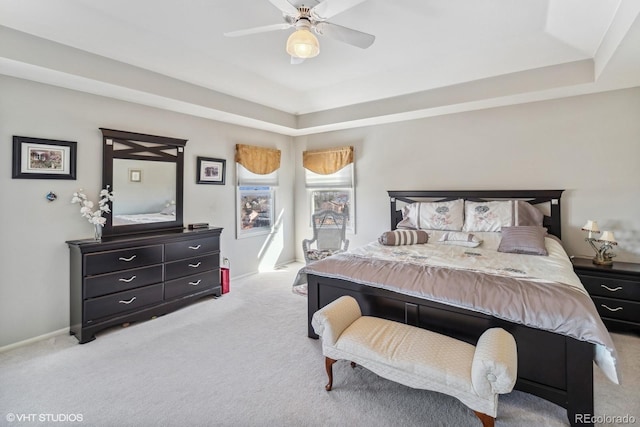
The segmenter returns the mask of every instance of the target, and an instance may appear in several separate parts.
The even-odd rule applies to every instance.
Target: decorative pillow
[[[499,252],[548,256],[548,252],[545,245],[545,241],[546,229],[538,226],[514,226],[512,227],[503,227],[501,231],[501,241],[497,251]]]
[[[512,225],[517,226],[538,226],[542,227],[543,223],[544,215],[542,211],[529,203],[525,201],[515,200],[514,203],[515,207],[514,211],[515,215],[514,220]]]
[[[502,227],[513,225],[512,201],[491,201],[483,202],[465,201],[465,214],[463,231],[490,232],[500,231]]]
[[[421,202],[413,203],[405,207],[403,211],[403,219],[397,226],[397,228],[404,229],[452,230],[457,231],[461,230],[464,222],[464,201],[461,199],[443,202]]]
[[[480,245],[483,241],[473,234],[469,233],[461,232],[445,232],[438,241],[443,244],[454,245],[469,247],[476,247]]]
[[[426,231],[422,230],[395,230],[385,232],[379,237],[378,242],[384,245],[394,246],[403,245],[424,244],[428,242],[428,235]]]

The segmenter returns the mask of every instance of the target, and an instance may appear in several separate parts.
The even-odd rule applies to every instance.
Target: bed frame
[[[317,310],[343,295],[351,295],[358,301],[364,314],[406,323],[447,335],[475,345],[482,332],[491,327],[502,327],[515,337],[518,348],[518,378],[515,388],[535,395],[566,408],[570,425],[593,425],[581,421],[592,418],[585,414],[593,415],[593,361],[595,349],[593,344],[562,335],[506,321],[487,315],[401,294],[384,289],[365,286],[342,279],[326,278],[308,273],[308,337],[318,338],[311,325],[311,317]],[[402,216],[402,211],[398,207],[398,202],[449,200],[461,198],[476,201],[515,199],[526,200],[533,204],[546,203],[550,208],[544,220],[550,234],[561,237],[561,210],[560,200],[563,190],[499,190],[495,191],[389,191],[391,210],[391,229],[395,229]]]

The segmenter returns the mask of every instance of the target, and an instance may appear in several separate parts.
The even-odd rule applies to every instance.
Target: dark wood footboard
[[[565,336],[505,321],[494,317],[381,289],[359,285],[345,280],[326,278],[308,274],[308,337],[318,338],[311,325],[311,318],[315,311],[343,295],[350,295],[356,298],[364,314],[401,322],[432,330],[475,345],[482,332],[489,328],[496,327],[504,328],[514,336],[518,347],[518,380],[514,388],[535,395],[566,408],[571,425],[593,425],[581,422],[588,414],[593,415],[593,367],[594,345]]]

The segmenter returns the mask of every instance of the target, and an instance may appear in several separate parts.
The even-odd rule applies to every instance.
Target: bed
[[[374,243],[306,266],[300,271],[306,275],[308,299],[308,337],[317,338],[311,326],[311,316],[319,309],[342,295],[350,295],[356,298],[365,314],[415,325],[475,344],[484,330],[494,327],[502,327],[514,335],[518,346],[518,378],[516,389],[536,395],[566,408],[570,425],[590,425],[585,414],[593,414],[593,361],[597,361],[609,379],[617,383],[616,355],[611,339],[588,295],[571,269],[570,261],[561,245],[561,190],[499,191],[390,191],[391,231],[406,223],[407,206],[417,206],[416,202],[448,203],[462,199],[470,206],[484,204],[488,201],[524,201],[544,213],[540,218],[549,235],[543,239],[553,257],[536,257],[532,255],[514,255],[515,264],[498,272],[486,272],[467,267],[444,265],[448,258],[481,258],[485,251],[493,250],[502,242],[499,238],[474,248],[446,246],[448,251],[442,257],[443,265],[437,264],[438,256],[433,252],[419,253],[420,248],[411,246],[383,247]],[[521,268],[517,263],[525,258],[549,258],[551,263],[546,269],[554,279],[530,279],[526,272],[534,268],[527,259]],[[473,291],[457,291],[463,282],[473,283]],[[420,257],[436,264],[424,266],[416,262]],[[430,240],[423,250],[436,250]],[[397,253],[411,262],[400,264]],[[500,233],[486,233],[486,236],[506,234],[508,227]],[[502,307],[494,307],[499,300],[506,300]],[[428,291],[415,284],[424,281]],[[441,277],[433,284],[429,281],[433,277]],[[372,271],[368,263],[379,269]]]
[[[175,214],[167,214],[160,212],[158,213],[130,214],[126,214],[114,215],[112,221],[115,226],[121,225],[142,224],[164,222],[171,221],[175,221]]]

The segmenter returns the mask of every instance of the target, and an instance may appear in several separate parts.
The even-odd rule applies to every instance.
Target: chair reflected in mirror
[[[313,239],[304,239],[302,243],[303,247],[303,252],[306,264],[316,261],[341,252],[348,251],[349,241],[346,237],[346,230],[348,223],[348,214],[336,212],[331,210],[324,210],[316,212],[312,216]]]

